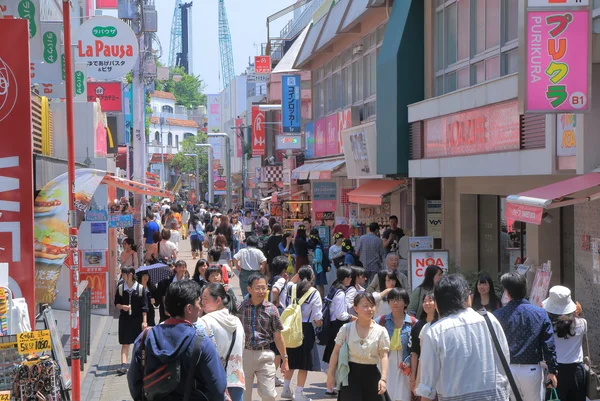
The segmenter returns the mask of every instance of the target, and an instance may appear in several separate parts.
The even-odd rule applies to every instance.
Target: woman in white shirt
[[[356,266],[350,266],[352,273],[352,278],[351,282],[346,291],[346,300],[348,311],[351,314],[355,315],[354,302],[355,297],[365,291],[363,285],[366,283],[367,279],[366,273],[364,268]]]
[[[583,351],[582,347],[583,337],[587,332],[587,321],[576,316],[577,305],[571,300],[571,292],[566,286],[555,286],[550,289],[548,298],[542,302],[542,306],[547,312],[553,324],[555,345],[558,365],[558,375],[559,379],[557,389],[559,400],[586,401],[586,390],[585,381],[586,375],[583,360]]]
[[[393,271],[384,270],[379,272],[378,273],[378,278],[380,282],[379,287],[384,289],[380,292],[373,292],[373,296],[377,304],[376,316],[378,317],[385,316],[392,312],[392,308],[390,306],[388,302],[388,295],[390,291],[394,288],[403,288],[395,272]]]
[[[161,241],[157,244],[159,263],[161,260],[169,262],[174,262],[177,258],[177,252],[175,244],[170,241],[171,235],[171,231],[165,228],[161,232]]]
[[[348,362],[349,371],[347,375],[347,379],[338,384],[340,392],[337,401],[390,401],[387,390],[388,354],[390,347],[390,339],[387,330],[373,321],[376,304],[372,294],[364,293],[358,295],[355,299],[355,311],[358,316],[357,320],[343,326],[337,335],[335,348],[331,357],[327,378],[327,387],[334,386],[336,371],[343,366],[338,366],[338,361],[341,348],[344,343],[348,345]],[[382,366],[380,371],[378,365]]]
[[[296,299],[300,300],[305,294],[309,294],[301,306],[302,316],[302,323],[303,341],[300,347],[286,349],[288,356],[289,369],[285,374],[285,378],[281,398],[292,398],[296,401],[310,401],[304,394],[303,390],[307,377],[309,371],[316,372],[320,372],[320,364],[313,359],[313,349],[315,346],[315,334],[313,326],[313,321],[316,326],[321,326],[322,322],[322,301],[320,293],[312,286],[315,278],[312,267],[302,267],[298,272],[298,276],[299,282],[292,287],[292,295],[296,289]],[[296,386],[295,395],[291,394],[290,383],[295,369],[298,370],[297,386]]]

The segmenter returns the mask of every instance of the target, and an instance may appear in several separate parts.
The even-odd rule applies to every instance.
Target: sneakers
[[[121,368],[117,369],[117,372],[119,376],[123,376],[123,375],[127,374],[128,368],[127,369],[127,364],[122,364]]]
[[[302,393],[296,393],[294,397],[294,401],[312,401],[311,399],[307,397]]]
[[[291,400],[294,398],[291,389],[288,387],[284,387],[280,397],[282,399]]]
[[[278,377],[276,377],[275,380],[275,386],[278,387],[282,387],[284,384],[284,380]]]

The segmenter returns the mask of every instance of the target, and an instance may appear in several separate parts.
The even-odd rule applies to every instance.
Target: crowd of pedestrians
[[[198,400],[251,401],[255,383],[261,400],[311,401],[304,392],[309,372],[325,372],[326,395],[341,401],[516,400],[545,401],[553,388],[560,400],[582,401],[586,400],[586,373],[583,363],[583,341],[588,328],[580,306],[572,301],[569,289],[558,285],[550,289],[548,298],[539,306],[527,301],[527,278],[515,271],[500,277],[503,294],[498,294],[491,276],[482,272],[471,285],[461,275],[447,274],[439,266],[426,267],[423,282],[413,290],[409,286],[408,273],[397,251],[404,232],[393,215],[388,229],[381,235],[378,223],[370,223],[368,232],[354,243],[341,232],[334,232],[327,250],[317,230],[306,220],[291,234],[262,212],[255,219],[248,213],[233,210],[226,214],[198,205],[182,209],[175,204],[173,208],[153,207],[146,216],[144,261],[172,265],[172,274],[158,282],[152,282],[147,270],[136,273],[137,247],[127,238],[120,258],[122,279],[117,288],[114,305],[119,309],[119,341],[122,345],[120,374],[127,374],[133,399]],[[190,277],[185,261],[177,259],[181,240],[190,240],[193,259],[198,259]],[[237,274],[243,299],[238,300],[228,279]],[[126,364],[133,343],[131,365]],[[283,387],[279,396],[275,388]]]

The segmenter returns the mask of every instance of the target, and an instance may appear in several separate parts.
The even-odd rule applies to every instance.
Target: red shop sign
[[[255,73],[262,74],[267,74],[271,73],[271,57],[269,56],[255,56]]]
[[[29,65],[29,34],[28,21],[24,19],[0,19],[0,37],[11,39],[0,41],[0,132],[9,134],[3,135],[3,145],[0,151],[0,173],[3,184],[0,188],[0,243],[3,248],[0,252],[0,263],[9,263],[9,276],[17,282],[28,305],[30,321],[33,327],[35,320],[35,284],[33,190],[33,147],[31,131],[31,122],[32,118]]]
[[[252,156],[263,156],[266,154],[265,147],[265,113],[259,109],[259,106],[252,106]]]
[[[96,0],[96,8],[99,9],[117,9],[118,7],[118,0]]]
[[[515,100],[431,119],[424,122],[424,143],[425,147],[424,154],[425,158],[432,158],[481,154],[516,150],[520,150],[520,136],[518,102]]]
[[[122,84],[119,82],[91,82],[87,84],[87,90],[88,102],[93,102],[98,98],[103,112],[122,112]]]
[[[507,220],[518,221],[540,225],[542,220],[544,209],[540,207],[522,205],[513,203],[507,202],[506,207],[505,216]]]

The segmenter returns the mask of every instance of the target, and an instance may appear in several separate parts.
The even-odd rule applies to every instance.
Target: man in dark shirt
[[[395,252],[398,247],[398,241],[405,235],[402,229],[398,227],[398,220],[397,216],[393,215],[389,218],[390,227],[384,231],[383,236],[383,243],[386,253]]]
[[[514,271],[503,275],[500,279],[510,302],[493,313],[502,326],[508,342],[510,353],[510,367],[524,401],[537,401],[544,400],[545,394],[544,384],[546,380],[551,382],[554,388],[557,384],[557,359],[555,347],[553,326],[545,310],[524,299],[527,293],[526,277]],[[543,370],[540,365],[540,361],[545,361],[549,372],[545,381],[543,377]]]
[[[271,236],[267,238],[266,243],[266,253],[267,263],[271,277],[273,274],[272,263],[275,258],[276,257],[281,255],[281,250],[280,252],[279,245],[283,236],[283,232],[282,228],[280,224],[274,224],[272,229],[273,231]]]

